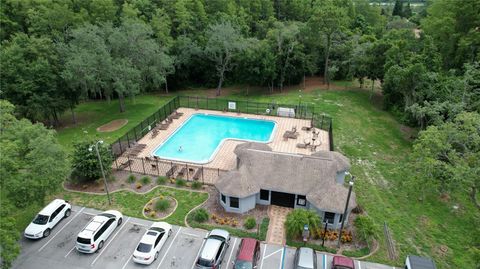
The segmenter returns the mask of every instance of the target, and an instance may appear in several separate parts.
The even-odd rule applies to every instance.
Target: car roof
[[[209,236],[218,236],[222,237],[226,239],[229,237],[229,232],[226,231],[221,229],[213,229],[209,234]]]
[[[257,240],[252,238],[243,238],[242,241],[238,256],[237,255],[237,260],[248,261],[253,261],[253,257],[255,252],[255,249],[257,244]]]
[[[337,265],[349,267],[354,268],[354,264],[353,260],[347,257],[341,256],[334,256],[333,259],[333,265]]]
[[[410,255],[407,257],[410,262],[412,269],[436,269],[435,263],[434,263],[432,259],[424,257]]]
[[[109,220],[110,219],[104,216],[98,215],[99,216],[95,216],[79,234],[78,236],[84,238],[90,238],[105,222]]]
[[[66,203],[64,200],[60,199],[56,199],[51,202],[38,213],[41,215],[50,215],[62,204]]]
[[[205,244],[201,253],[200,256],[201,259],[209,260],[213,260],[219,249],[222,242],[222,241],[219,240],[214,238],[210,238],[206,240]]]
[[[155,241],[160,233],[156,231],[150,230],[148,230],[144,235],[140,241],[141,243],[150,244],[154,244]]]
[[[313,249],[303,247],[299,249],[299,253],[298,264],[300,267],[309,268],[314,268],[314,262],[313,258],[314,252],[313,254]]]

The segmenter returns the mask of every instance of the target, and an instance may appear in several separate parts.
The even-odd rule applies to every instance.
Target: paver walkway
[[[268,212],[270,220],[266,239],[267,243],[271,244],[284,245],[286,242],[286,232],[284,226],[286,220],[287,214],[293,209],[289,208],[272,205],[269,208]]]

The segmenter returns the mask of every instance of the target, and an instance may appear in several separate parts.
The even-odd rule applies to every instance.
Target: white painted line
[[[326,269],[327,269],[327,257],[329,257],[325,254],[323,254],[323,268]]]
[[[266,251],[267,248],[267,244],[264,245],[264,249],[263,251],[261,263],[260,265],[260,269],[263,269],[263,264]]]
[[[85,208],[86,207],[82,207],[76,214],[76,215],[69,220],[60,230],[45,243],[38,251],[39,252],[49,244],[61,231],[77,217]]]
[[[235,240],[232,246],[231,247],[231,251],[228,259],[227,266],[228,268],[228,266],[230,263],[230,262],[233,252],[234,249],[236,244],[237,238],[235,238]]]
[[[75,245],[64,257],[65,258],[75,249]]]
[[[128,264],[132,258],[132,255],[131,255],[124,265],[123,264],[122,269],[124,269]]]
[[[266,256],[264,256],[264,259],[268,258],[273,255],[281,251],[283,251],[283,248],[282,248],[280,249],[279,249],[273,252]]]
[[[198,252],[195,257],[194,261],[191,267],[193,269],[194,269],[194,267],[198,258],[199,255],[201,251],[203,246],[203,241],[202,244],[198,251]],[[207,232],[204,237],[207,236],[208,232]]]
[[[182,234],[193,237],[200,238],[200,236],[198,235],[184,232]]]
[[[358,262],[358,269],[359,269],[363,268],[361,266],[361,262],[360,261],[356,261]]]
[[[175,240],[180,232],[182,228],[181,226],[175,235],[166,251],[159,264],[157,268],[157,269],[160,268],[160,267],[169,251],[175,241]]]
[[[109,241],[102,249],[98,255],[91,264],[92,267],[94,264],[107,248],[109,245],[120,232],[125,225],[127,224],[130,218],[129,216],[126,220]]]
[[[284,258],[283,254],[284,254],[285,247],[281,249],[282,253],[281,252],[281,257],[279,267],[279,269],[282,269],[283,268]]]

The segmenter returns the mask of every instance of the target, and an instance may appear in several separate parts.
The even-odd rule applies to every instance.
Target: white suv
[[[71,206],[67,201],[59,199],[55,199],[38,213],[34,219],[27,227],[24,232],[24,236],[31,239],[37,239],[49,236],[52,229],[64,218],[70,216],[71,212]]]
[[[122,223],[123,215],[119,212],[115,210],[108,210],[94,217],[87,225],[78,235],[76,242],[76,249],[81,252],[86,253],[93,253],[102,248],[105,242],[115,229],[117,227]]]

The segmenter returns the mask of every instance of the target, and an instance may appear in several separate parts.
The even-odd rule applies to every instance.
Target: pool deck
[[[310,126],[310,121],[301,119],[264,115],[259,115],[231,112],[227,112],[207,110],[197,110],[189,108],[178,108],[178,112],[184,113],[179,119],[175,119],[169,126],[167,130],[161,130],[156,137],[152,138],[151,132],[147,134],[137,142],[147,146],[137,156],[141,158],[147,157],[151,157],[154,150],[162,143],[186,121],[191,115],[199,113],[205,113],[215,115],[220,115],[236,117],[244,117],[254,119],[270,120],[276,122],[276,126],[272,141],[266,144],[271,147],[273,151],[291,153],[295,153],[309,155],[313,153],[310,149],[305,149],[297,148],[297,143],[303,143],[312,139],[312,132],[301,130],[302,126]],[[239,144],[244,143],[244,141],[232,140],[226,140],[220,147],[212,161],[202,166],[206,168],[221,170],[231,170],[235,168],[236,162],[236,157],[234,153],[235,147]],[[320,131],[317,141],[321,143],[316,150],[329,150],[329,145],[328,132],[320,129],[315,129]],[[295,126],[299,134],[298,138],[285,140],[283,137],[284,131],[291,130]],[[216,179],[207,179],[204,183],[215,183]],[[124,160],[125,156],[120,158]]]

